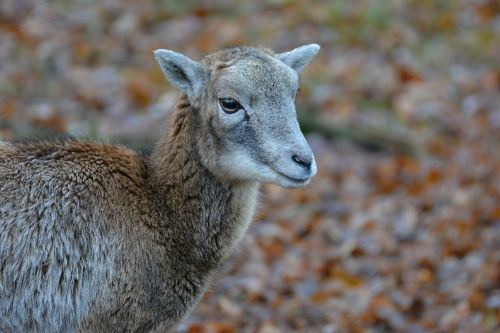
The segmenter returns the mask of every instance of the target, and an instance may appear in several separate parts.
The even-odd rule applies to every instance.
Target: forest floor
[[[243,242],[219,273],[202,301],[177,329],[177,333],[396,332],[500,332],[500,5],[496,0],[476,1],[333,1],[279,0],[232,5],[230,1],[181,1],[149,2],[109,0],[97,2],[3,0],[0,6],[0,140],[18,140],[64,133],[78,137],[122,142],[147,151],[163,130],[164,120],[179,94],[165,80],[151,53],[155,48],[170,48],[197,58],[210,51],[233,45],[265,45],[279,52],[314,41],[322,45],[320,54],[303,73],[298,106],[300,121],[317,158],[318,174],[310,185],[301,190],[286,190],[269,184],[262,187],[260,208]]]

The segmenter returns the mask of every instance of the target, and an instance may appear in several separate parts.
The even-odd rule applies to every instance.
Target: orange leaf
[[[10,100],[0,106],[0,116],[4,119],[10,119],[14,114],[17,108],[17,103],[14,101]]]
[[[59,132],[65,132],[67,129],[67,122],[63,117],[58,114],[54,113],[46,117],[35,117],[34,122],[35,126],[39,127],[43,127],[58,131]]]
[[[427,179],[426,179],[429,184],[433,184],[437,183],[441,180],[442,180],[444,175],[442,171],[437,169],[431,169],[427,175]]]
[[[204,327],[202,325],[198,324],[192,324],[187,331],[187,333],[201,333],[205,332]]]
[[[152,98],[152,90],[153,92],[152,86],[147,77],[143,75],[139,74],[130,74],[127,79],[127,85],[126,83],[127,92],[131,99],[136,105],[140,107],[144,107],[148,106],[151,102]]]
[[[210,331],[216,332],[219,333],[236,333],[237,331],[236,327],[234,325],[220,322],[215,321],[210,323],[209,322],[209,327]]]
[[[317,292],[311,296],[311,301],[317,304],[321,304],[325,302],[330,298],[328,294],[324,292]]]
[[[259,242],[261,243],[260,244],[263,249],[269,258],[270,260],[274,260],[275,258],[282,257],[284,253],[285,248],[283,243],[281,240],[275,239],[271,239],[273,240]]]
[[[356,288],[361,286],[364,284],[364,280],[362,278],[352,275],[348,272],[342,269],[338,268],[334,270],[334,279],[340,280],[342,282],[347,286],[351,288]]]
[[[486,297],[484,291],[483,291],[479,289],[474,289],[469,296],[469,305],[471,309],[471,310],[475,311],[480,310],[484,307],[485,303],[485,299]]]
[[[476,11],[479,16],[484,19],[489,20],[494,19],[500,12],[500,3],[496,0],[491,0],[480,3],[476,8]]]
[[[403,83],[411,82],[412,81],[417,82],[421,82],[422,81],[422,77],[417,72],[406,66],[402,65],[397,65],[396,68],[397,74],[399,78],[399,80]]]

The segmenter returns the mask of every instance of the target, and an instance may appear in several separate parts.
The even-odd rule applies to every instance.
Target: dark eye
[[[239,102],[232,98],[220,98],[219,101],[221,108],[222,106],[223,111],[229,114],[234,113],[241,109],[242,109],[242,107]]]

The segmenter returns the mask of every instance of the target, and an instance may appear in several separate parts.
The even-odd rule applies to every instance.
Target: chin
[[[273,183],[280,186],[291,189],[295,189],[302,188],[309,184],[312,178],[312,177],[306,180],[302,180],[300,181],[283,178],[281,179],[277,179],[271,182]]]

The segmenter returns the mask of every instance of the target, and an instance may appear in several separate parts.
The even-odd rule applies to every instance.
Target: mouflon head
[[[292,188],[305,186],[315,174],[317,169],[314,156],[300,129],[295,108],[295,100],[299,86],[298,75],[318,52],[320,48],[317,44],[309,44],[278,55],[267,49],[245,47],[223,50],[208,55],[199,63],[177,52],[160,49],[155,51],[155,56],[168,80],[175,86],[185,92],[190,100],[199,132],[198,145],[199,153],[205,166],[219,176],[233,180],[268,182]]]

